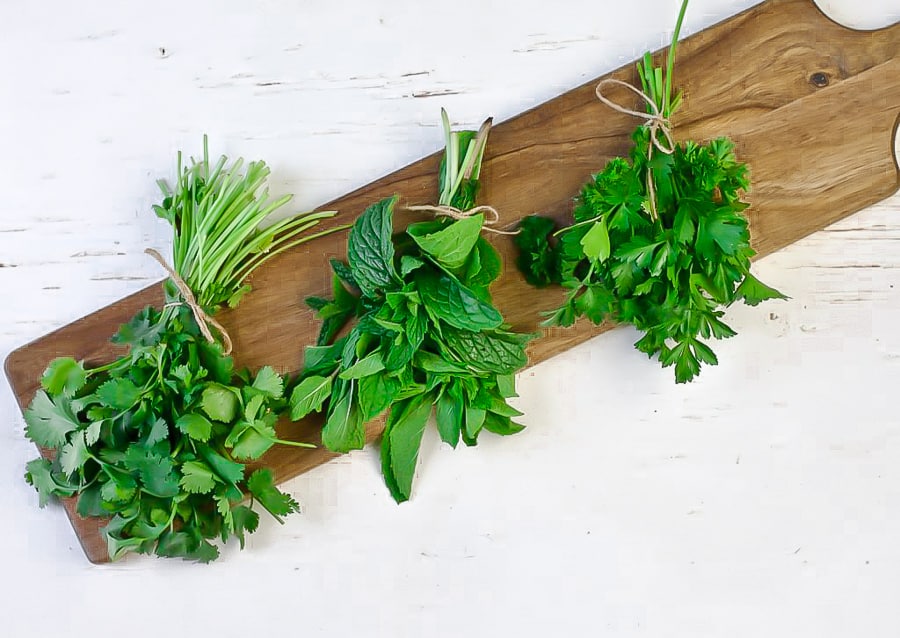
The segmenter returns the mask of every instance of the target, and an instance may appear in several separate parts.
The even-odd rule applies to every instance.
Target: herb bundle
[[[701,145],[692,141],[672,143],[669,119],[681,104],[681,94],[671,92],[676,44],[688,2],[684,0],[668,52],[666,69],[654,66],[649,52],[637,66],[644,93],[626,85],[647,101],[647,116],[612,104],[601,92],[605,83],[624,84],[610,79],[598,86],[598,98],[617,110],[642,117],[648,121],[633,132],[630,159],[615,158],[581,190],[574,208],[574,223],[552,234],[554,221],[536,215],[524,219],[516,242],[520,250],[518,264],[528,281],[537,286],[558,282],[570,290],[562,306],[548,313],[545,325],[571,326],[579,316],[598,324],[608,318],[632,324],[644,335],[634,346],[649,356],[657,355],[664,368],[674,365],[676,382],[688,382],[698,374],[702,364],[717,365],[717,357],[704,340],[731,337],[736,333],[722,321],[723,308],[739,300],[751,305],[786,296],[763,284],[750,273],[751,248],[748,222],[743,212],[749,205],[740,199],[749,186],[747,167],[736,160],[733,142],[723,137]]]
[[[241,158],[230,165],[224,156],[211,166],[205,136],[203,159],[185,167],[178,156],[178,181],[173,192],[161,181],[164,201],[153,210],[174,227],[173,267],[164,286],[166,303],[162,311],[147,307],[121,328],[112,341],[128,348],[127,354],[106,365],[87,370],[82,363],[67,357],[54,360],[43,375],[41,385],[25,415],[27,436],[39,446],[57,451],[53,460],[38,458],[27,465],[26,480],[39,491],[41,507],[52,497],[77,497],[77,512],[82,516],[111,517],[104,531],[111,561],[133,551],[209,562],[219,555],[211,539],[237,537],[241,545],[258,526],[257,502],[277,519],[298,510],[298,503],[275,487],[272,471],[261,467],[248,476],[244,462],[257,459],[276,442],[308,448],[312,445],[279,440],[274,425],[286,405],[283,379],[269,366],[252,376],[248,371],[235,371],[232,358],[213,336],[208,323],[218,330],[230,349],[230,339],[210,315],[226,303],[233,307],[250,288],[244,279],[274,254],[338,228],[316,234],[304,233],[335,212],[300,213],[263,228],[260,224],[290,199],[289,195],[271,202],[264,185],[270,169],[261,161],[244,166]],[[245,490],[251,497],[250,505],[242,505]]]
[[[437,207],[421,207],[445,214],[432,221],[413,223],[401,234],[393,235],[393,209],[398,198],[387,198],[369,207],[354,224],[348,239],[348,264],[334,260],[333,299],[309,298],[308,302],[323,322],[317,346],[306,347],[303,376],[291,395],[291,415],[294,420],[323,409],[327,415],[321,437],[327,448],[342,453],[365,445],[364,424],[389,409],[381,445],[382,468],[386,484],[398,503],[409,499],[423,431],[433,411],[441,439],[455,448],[460,440],[474,446],[482,429],[506,436],[523,428],[511,419],[522,414],[506,402],[515,395],[515,372],[528,363],[524,347],[530,336],[511,332],[492,303],[488,287],[500,275],[501,265],[497,251],[480,235],[487,223],[484,214],[473,208],[490,121],[478,131],[452,132],[443,113],[446,148],[440,171],[440,197]],[[350,319],[357,321],[345,336],[332,341]]]

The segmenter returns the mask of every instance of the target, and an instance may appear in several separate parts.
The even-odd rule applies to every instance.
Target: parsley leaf
[[[633,131],[630,157],[613,159],[583,187],[575,201],[572,224],[555,233],[558,242],[551,246],[548,237],[554,226],[552,219],[526,218],[516,242],[519,249],[518,267],[533,285],[560,284],[569,291],[563,304],[546,314],[546,326],[571,326],[580,316],[598,324],[608,319],[631,324],[644,334],[634,346],[650,356],[657,356],[664,367],[673,366],[677,383],[687,382],[699,374],[702,365],[717,365],[718,359],[704,340],[731,337],[735,332],[721,320],[721,309],[740,299],[753,306],[766,299],[786,299],[784,295],[758,281],[750,272],[752,250],[743,194],[749,188],[748,169],[735,158],[733,142],[723,137],[704,144],[688,141],[674,145],[671,153],[660,152],[651,135],[662,135],[646,125]],[[643,90],[654,104],[647,109],[668,119],[681,103],[681,94],[673,94],[671,82],[675,49],[687,2],[683,2],[665,68],[653,67],[649,54],[637,65]]]

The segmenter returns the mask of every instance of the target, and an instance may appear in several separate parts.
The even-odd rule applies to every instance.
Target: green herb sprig
[[[652,145],[665,149],[668,141],[652,137],[665,134],[651,125],[635,129],[630,159],[615,158],[581,190],[574,207],[574,223],[553,233],[554,221],[536,216],[524,218],[516,242],[520,251],[517,263],[528,281],[535,285],[559,283],[570,290],[563,305],[548,313],[544,325],[571,326],[582,315],[595,324],[608,319],[631,324],[645,334],[634,346],[649,356],[657,356],[664,367],[674,366],[676,383],[688,382],[700,372],[701,364],[715,365],[719,361],[705,340],[732,337],[735,333],[722,319],[725,307],[740,300],[752,306],[769,299],[786,299],[783,294],[763,284],[750,273],[750,260],[754,254],[742,194],[750,188],[747,167],[736,160],[733,143],[725,137],[701,144],[690,141],[674,145],[670,152],[653,152]],[[652,101],[647,113],[658,113],[666,123],[682,102],[681,93],[673,95],[672,79],[676,47],[688,0],[683,1],[664,69],[654,66],[649,52],[637,66],[644,94]]]
[[[27,464],[26,480],[37,489],[42,507],[53,497],[77,497],[77,512],[82,516],[110,517],[104,531],[111,561],[133,551],[208,562],[220,553],[211,540],[237,537],[243,548],[246,534],[256,530],[259,518],[253,507],[257,502],[278,520],[299,509],[295,500],[275,487],[272,471],[261,467],[247,477],[245,461],[256,460],[276,443],[308,448],[312,445],[280,440],[275,431],[276,416],[285,410],[284,381],[270,366],[260,369],[256,375],[236,370],[221,344],[204,336],[195,314],[171,279],[164,284],[166,303],[162,311],[147,307],[120,328],[113,341],[128,348],[127,354],[109,364],[89,369],[69,356],[54,360],[43,375],[41,386],[25,413],[27,437],[40,446],[56,452],[52,460],[40,458]],[[338,228],[315,234],[300,235],[334,213],[301,213],[264,228],[260,223],[289,200],[286,196],[271,203],[263,186],[269,170],[263,162],[252,162],[244,172],[242,159],[230,165],[224,157],[210,167],[205,137],[203,159],[183,168],[179,154],[178,181],[173,192],[162,182],[164,201],[153,209],[174,227],[174,269],[208,314],[225,304],[233,306],[249,288],[244,279],[273,254]],[[250,505],[241,504],[247,491],[251,495]]]
[[[507,436],[523,429],[513,419],[521,414],[506,401],[515,395],[515,372],[528,363],[524,348],[530,336],[511,332],[490,300],[489,286],[500,275],[501,263],[496,250],[480,235],[486,220],[481,212],[455,219],[444,217],[409,225],[403,234],[393,235],[394,196],[374,204],[361,215],[349,233],[348,263],[334,261],[333,299],[312,298],[307,300],[323,321],[318,345],[306,348],[303,376],[291,395],[292,419],[323,409],[327,415],[321,437],[327,448],[342,453],[365,445],[365,423],[389,411],[380,449],[385,483],[398,503],[410,497],[419,448],[428,418],[434,412],[441,439],[455,448],[460,440],[474,446],[482,429]],[[445,113],[446,149],[441,168],[439,205],[470,211],[474,205],[487,130],[451,132]],[[347,335],[331,343],[342,327],[352,319],[357,320]]]

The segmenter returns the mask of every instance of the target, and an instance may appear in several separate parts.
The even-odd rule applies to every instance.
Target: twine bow
[[[645,93],[629,83],[613,78],[607,78],[598,83],[595,92],[599,100],[614,110],[618,112],[645,120],[644,126],[648,128],[651,140],[648,150],[648,166],[646,182],[651,211],[651,215],[654,220],[658,218],[656,202],[656,189],[649,163],[652,158],[654,148],[667,155],[672,154],[676,148],[671,131],[671,123],[661,112],[653,100]],[[650,108],[651,113],[636,111],[622,106],[612,101],[603,95],[602,90],[604,86],[613,84],[625,87],[643,99]],[[657,133],[662,133],[667,143],[666,147],[661,143]]]
[[[414,206],[407,206],[405,210],[416,212],[431,212],[438,216],[445,216],[457,220],[465,219],[479,213],[485,213],[485,221],[483,226],[483,230],[497,234],[504,235],[515,235],[519,233],[519,230],[509,231],[502,230],[492,227],[500,221],[500,216],[498,211],[491,206],[483,205],[464,211],[452,206],[446,205],[416,205]]]
[[[203,336],[211,343],[215,343],[215,339],[210,329],[210,324],[221,334],[224,348],[224,354],[228,355],[232,352],[233,344],[231,339],[224,327],[210,315],[198,304],[192,291],[186,283],[163,258],[157,250],[148,247],[144,252],[156,260],[165,270],[183,298],[183,302],[168,303],[166,306],[187,305],[191,310]]]

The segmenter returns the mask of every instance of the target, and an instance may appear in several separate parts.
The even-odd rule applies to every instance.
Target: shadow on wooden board
[[[900,24],[870,32],[851,31],[826,18],[810,0],[770,0],[692,36],[679,45],[676,83],[685,93],[685,103],[673,122],[676,138],[702,140],[726,135],[735,140],[739,158],[750,165],[753,185],[749,198],[754,247],[763,256],[893,194],[898,189],[898,172],[892,145],[900,114]],[[494,127],[483,169],[484,190],[481,199],[502,211],[501,225],[511,225],[526,214],[545,213],[564,221],[579,187],[613,157],[627,153],[635,120],[604,107],[593,94],[598,78]],[[301,369],[303,347],[315,341],[319,323],[301,299],[330,292],[329,257],[345,258],[346,235],[341,233],[304,245],[275,258],[253,276],[254,290],[237,310],[223,312],[219,318],[235,340],[236,363],[254,368],[268,364],[285,373]],[[67,354],[95,365],[109,360],[118,353],[107,339],[140,308],[162,302],[161,286],[154,285],[16,350],[6,360],[6,372],[21,407],[28,406],[49,360]],[[350,222],[376,200],[399,192],[405,204],[430,204],[436,189],[439,157],[436,153],[325,205],[342,213],[332,224]],[[537,331],[540,311],[557,306],[563,297],[560,290],[536,290],[528,286],[513,267],[514,253],[510,238],[491,237],[508,267],[492,290],[496,303],[517,330]],[[282,482],[335,457],[325,449],[274,448],[262,458]],[[549,329],[529,347],[531,365],[555,355],[610,327],[579,324],[574,329]],[[64,505],[89,560],[99,563],[107,559],[105,543],[97,530],[103,523],[78,517],[71,499]],[[319,421],[309,419],[297,424],[281,423],[282,437],[318,443]],[[634,63],[605,75],[637,84]],[[610,96],[624,104],[633,103],[632,96],[624,93]],[[368,440],[378,437],[380,424],[369,424]],[[397,225],[413,221],[411,214],[397,214]]]

